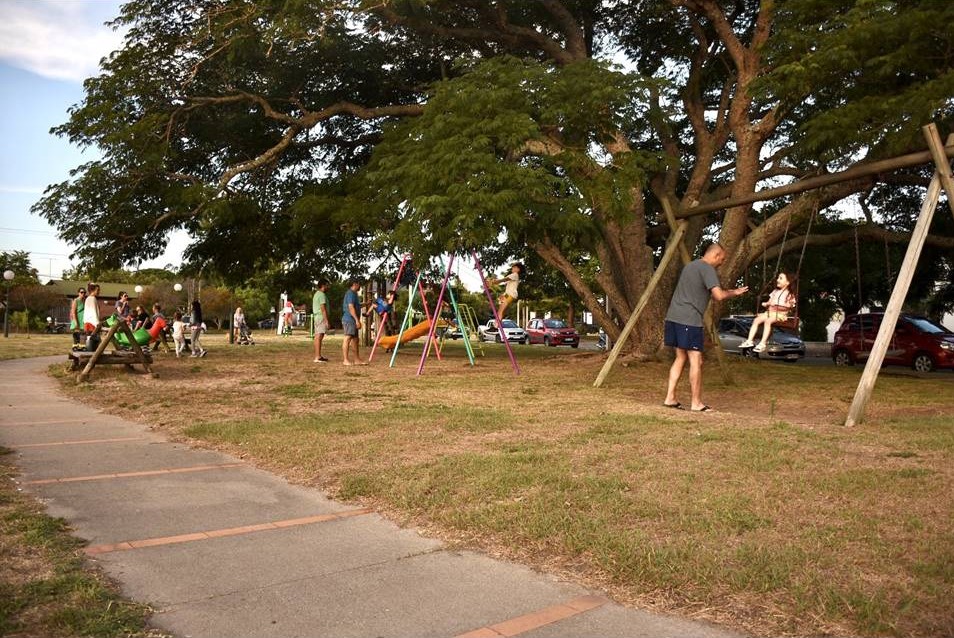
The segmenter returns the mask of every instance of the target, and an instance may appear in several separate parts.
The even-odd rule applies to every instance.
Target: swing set
[[[903,261],[899,271],[875,341],[860,380],[844,426],[852,426],[861,422],[899,317],[942,190],[946,191],[949,208],[954,215],[954,179],[949,158],[954,156],[954,133],[948,137],[945,144],[941,139],[935,124],[931,123],[921,128],[929,150],[860,165],[844,171],[817,176],[743,196],[690,207],[685,210],[666,212],[673,229],[659,264],[594,382],[594,387],[600,387],[610,372],[644,309],[677,252],[681,252],[684,262],[688,259],[687,250],[682,241],[688,226],[688,218],[725,209],[817,189],[842,182],[933,162],[936,169],[929,185]],[[802,251],[803,258],[808,236],[807,232]]]
[[[458,253],[452,253],[446,265],[440,258],[440,265],[444,273],[439,293],[432,312],[428,306],[422,281],[422,271],[416,274],[414,283],[411,287],[406,310],[397,336],[384,336],[384,327],[388,319],[389,312],[382,313],[378,321],[375,339],[368,361],[372,362],[378,347],[391,348],[389,367],[394,367],[399,349],[404,344],[412,340],[426,335],[424,346],[416,374],[422,375],[432,347],[438,360],[442,360],[443,335],[437,340],[437,329],[441,323],[441,309],[449,302],[456,325],[461,334],[470,365],[476,366],[474,350],[470,337],[476,327],[474,311],[464,304],[459,304],[453,289],[449,284],[455,261],[460,262]],[[497,325],[501,325],[501,319],[488,284],[477,252],[473,250],[472,255],[475,267]],[[412,259],[411,255],[404,254],[391,290],[396,291],[404,273]],[[425,320],[412,325],[415,297],[420,298]],[[520,369],[510,343],[504,338],[504,343],[514,374],[520,374]]]

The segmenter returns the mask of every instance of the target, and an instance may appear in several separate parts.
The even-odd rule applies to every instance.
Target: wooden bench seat
[[[116,350],[109,352],[103,352],[96,361],[96,365],[110,365],[121,364],[131,367],[135,364],[142,363],[138,355],[132,351],[127,351]],[[71,351],[68,356],[70,363],[70,370],[74,371],[85,365],[95,353],[86,351]],[[143,357],[146,363],[151,364],[153,361],[150,353],[143,352]]]

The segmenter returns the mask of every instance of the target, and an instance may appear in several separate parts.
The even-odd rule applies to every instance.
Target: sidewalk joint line
[[[241,535],[264,531],[276,530],[305,525],[339,520],[373,513],[369,507],[342,512],[283,520],[223,529],[203,531],[172,536],[135,540],[123,541],[118,543],[97,545],[86,547],[83,552],[91,556],[112,552],[175,544]]]
[[[14,444],[12,448],[16,449],[31,448],[50,447],[70,445],[89,444],[121,442],[146,440],[142,437],[124,437],[120,438],[106,438],[102,439],[72,440],[43,443],[21,444]]]
[[[228,463],[224,464],[199,466],[120,473],[114,473],[53,479],[46,479],[23,481],[20,485],[41,485],[62,483],[81,482],[110,479],[153,476],[171,474],[186,473],[243,467],[245,463]]]
[[[57,420],[35,421],[0,422],[0,427],[30,426],[35,425],[54,425],[94,423],[94,419],[90,418],[86,418],[82,419],[61,419]]]
[[[478,628],[455,636],[455,638],[495,638],[516,636],[572,617],[601,607],[610,601],[602,596],[587,595],[559,604],[494,624]]]

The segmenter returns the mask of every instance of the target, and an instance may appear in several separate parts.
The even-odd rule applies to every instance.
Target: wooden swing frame
[[[679,211],[665,211],[673,230],[662,257],[651,279],[630,316],[594,383],[594,387],[601,387],[630,336],[649,299],[654,293],[677,251],[681,253],[685,263],[689,252],[682,242],[688,223],[688,218],[716,211],[804,192],[847,181],[933,162],[937,169],[930,183],[880,327],[844,425],[852,426],[861,422],[905,299],[942,190],[946,192],[949,206],[954,216],[954,179],[949,158],[954,156],[954,134],[950,135],[944,144],[935,124],[931,123],[922,127],[922,132],[927,142],[928,150],[860,165],[844,171],[808,178],[783,186],[756,192],[745,196],[726,199],[700,205],[696,204]],[[713,321],[707,321],[710,332],[714,329]],[[723,357],[724,353],[717,347],[717,356]]]

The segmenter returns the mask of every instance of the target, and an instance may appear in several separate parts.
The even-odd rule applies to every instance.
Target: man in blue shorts
[[[712,410],[702,400],[703,334],[703,317],[710,298],[719,301],[746,294],[748,287],[725,290],[721,288],[716,270],[726,259],[725,250],[719,243],[712,243],[702,257],[686,265],[679,277],[665,320],[665,345],[675,348],[675,358],[669,373],[667,394],[663,406],[682,410],[682,406],[675,398],[676,387],[688,360],[690,368],[689,373],[691,396],[690,410],[703,412]]]
[[[362,282],[358,280],[352,280],[348,290],[344,295],[342,307],[343,311],[342,319],[344,340],[343,341],[343,364],[347,366],[366,364],[360,360],[358,345],[358,332],[361,327],[360,312],[361,305],[357,292],[360,288]],[[352,343],[354,344],[354,361],[350,360],[349,355]]]

